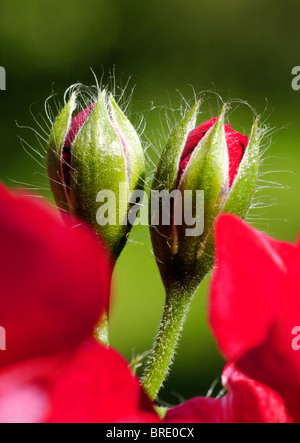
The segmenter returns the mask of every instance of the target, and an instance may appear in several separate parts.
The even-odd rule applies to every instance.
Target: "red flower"
[[[47,421],[53,422],[74,423],[78,422],[93,423],[110,423],[117,422],[121,423],[150,422],[155,423],[160,421],[153,408],[150,401],[142,389],[138,380],[131,372],[126,361],[114,350],[101,346],[94,341],[89,341],[69,360],[61,372],[55,376],[53,382],[48,385],[52,406],[52,411]]]
[[[103,347],[90,338],[94,328],[108,302],[110,289],[111,269],[107,256],[96,237],[89,230],[70,219],[70,226],[66,227],[55,212],[34,199],[8,193],[1,185],[0,190],[0,236],[1,240],[0,261],[0,325],[6,330],[7,350],[0,352],[0,422],[62,422],[77,421],[81,422],[106,421],[154,421],[158,420],[147,397],[142,391],[138,380],[132,374],[126,362],[113,350]]]
[[[7,350],[0,354],[0,367],[20,360],[52,354],[76,346],[90,334],[108,302],[110,290],[111,269],[103,250],[97,243],[93,234],[83,226],[79,226],[77,221],[71,222],[68,228],[62,222],[60,216],[36,199],[24,197],[18,194],[10,194],[0,185],[0,234],[1,242],[0,265],[0,295],[1,299],[0,316],[0,325],[5,328],[7,339]]]
[[[268,388],[247,377],[237,370],[233,364],[228,364],[223,372],[222,379],[223,386],[229,391],[224,397],[219,399],[199,397],[191,400],[179,406],[168,411],[166,418],[167,422],[219,423],[288,423],[292,421],[287,412],[283,401],[279,395]]]
[[[210,302],[210,314],[211,324],[221,350],[228,359],[236,362],[238,368],[250,377],[255,379],[276,391],[283,397],[294,420],[300,422],[300,354],[292,349],[293,337],[292,332],[295,327],[300,325],[300,279],[300,248],[287,243],[277,241],[255,230],[235,217],[227,215],[219,219],[216,232],[217,265],[212,284]]]
[[[229,158],[229,186],[231,186],[237,174],[241,162],[248,144],[248,137],[233,130],[231,125],[224,124]],[[180,161],[178,181],[179,182],[182,175],[187,166],[188,163],[194,150],[209,130],[215,125],[219,118],[217,117],[203,123],[192,131],[190,133],[183,151]]]
[[[143,391],[138,380],[131,372],[126,361],[115,351],[99,344],[90,338],[76,350],[64,356],[55,356],[47,359],[43,358],[32,360],[7,367],[0,372],[0,423],[20,422],[25,423],[108,423],[160,422],[159,418],[155,413],[149,400]]]

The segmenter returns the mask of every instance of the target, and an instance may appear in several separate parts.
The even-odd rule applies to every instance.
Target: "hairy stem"
[[[161,387],[168,374],[185,321],[193,296],[193,292],[185,291],[177,288],[169,291],[167,295],[163,315],[155,343],[147,363],[144,375],[143,374],[142,383],[144,388],[153,401],[156,397]]]

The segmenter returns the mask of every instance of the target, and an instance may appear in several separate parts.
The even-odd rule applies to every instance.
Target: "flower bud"
[[[82,111],[73,118],[72,117],[77,105],[75,93],[71,98],[55,122],[53,126],[48,145],[48,174],[53,195],[59,208],[77,216],[94,227],[97,233],[105,240],[109,249],[117,259],[125,245],[132,223],[128,223],[128,214],[130,210],[130,195],[134,191],[143,189],[145,170],[145,163],[143,151],[138,135],[111,95],[107,97],[106,90],[100,94],[98,101]]]
[[[155,199],[151,198],[151,234],[154,251],[167,292],[172,286],[185,287],[190,291],[194,291],[211,268],[214,260],[214,226],[217,216],[224,212],[233,213],[244,219],[250,208],[256,187],[258,174],[260,133],[257,120],[252,129],[250,139],[232,129],[231,125],[224,124],[226,105],[219,117],[210,120],[195,128],[199,104],[195,106],[177,126],[168,141],[161,157],[154,179],[152,190],[156,192],[167,191],[172,197],[170,207],[170,223],[167,224],[160,220],[158,226],[153,225],[153,215]],[[163,212],[166,201],[159,199],[159,209]]]

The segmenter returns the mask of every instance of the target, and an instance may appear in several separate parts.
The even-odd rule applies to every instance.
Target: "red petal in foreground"
[[[220,348],[228,360],[235,360],[242,356],[246,351],[264,342],[267,338],[271,326],[278,317],[280,309],[280,292],[287,269],[287,264],[295,252],[295,247],[287,243],[279,242],[252,228],[233,215],[223,215],[218,219],[216,231],[216,243],[217,265],[212,282],[210,298],[210,322]]]
[[[198,397],[191,400],[176,408],[170,410],[167,414],[166,421],[171,422],[218,423],[290,423],[291,419],[287,412],[283,401],[279,395],[268,388],[247,377],[237,370],[234,365],[228,364],[223,372],[222,381],[223,385],[228,389],[228,393],[222,398],[218,399]]]
[[[145,422],[156,423],[161,421],[153,409],[151,402],[143,391],[138,380],[132,373],[126,361],[115,351],[98,344],[94,339],[90,339],[85,342],[75,351],[67,354],[46,358],[41,358],[19,363],[4,369],[0,372],[0,423],[42,423],[46,422],[55,423],[96,423],[100,422],[123,423]]]
[[[45,205],[32,198],[10,193],[0,186],[0,241],[1,245],[0,264],[0,324],[6,331],[6,351],[0,353],[0,367],[22,360],[53,354],[78,345],[88,337],[108,302],[110,287],[111,268],[103,250],[92,233],[82,226],[74,227],[78,222],[70,222],[69,228],[63,224],[58,214]]]
[[[217,268],[214,276],[211,290],[210,309],[211,324],[221,349],[227,358],[235,361],[238,368],[250,377],[278,392],[284,400],[295,422],[300,422],[300,353],[293,345],[294,340],[300,341],[293,334],[294,329],[300,326],[299,316],[300,308],[300,279],[300,252],[298,247],[274,240],[259,232],[232,216],[226,215],[219,219],[216,232]]]
[[[52,405],[52,411],[49,422],[74,423],[78,422],[91,423],[136,423],[141,422],[158,423],[160,420],[154,411],[150,401],[142,389],[138,380],[131,372],[126,361],[115,351],[100,345],[93,341],[88,341],[68,362],[61,372],[54,379],[49,391]]]
[[[300,423],[300,353],[298,345],[299,343],[299,332],[296,337],[293,332],[296,327],[299,331],[300,322],[299,318],[300,306],[300,282],[299,278],[300,272],[300,253],[298,249],[285,277],[281,293],[280,315],[277,320],[270,329],[267,339],[258,346],[250,350],[237,362],[238,366],[248,374],[279,392],[284,399],[295,421]]]

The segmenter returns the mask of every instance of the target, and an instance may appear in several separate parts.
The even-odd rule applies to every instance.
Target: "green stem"
[[[96,327],[94,333],[94,337],[102,344],[109,346],[109,322],[108,315],[109,314],[105,313]]]
[[[153,349],[148,360],[142,382],[144,388],[153,401],[156,397],[164,381],[168,374],[185,321],[193,296],[193,292],[187,291],[178,288],[169,291],[167,295],[162,319]]]

